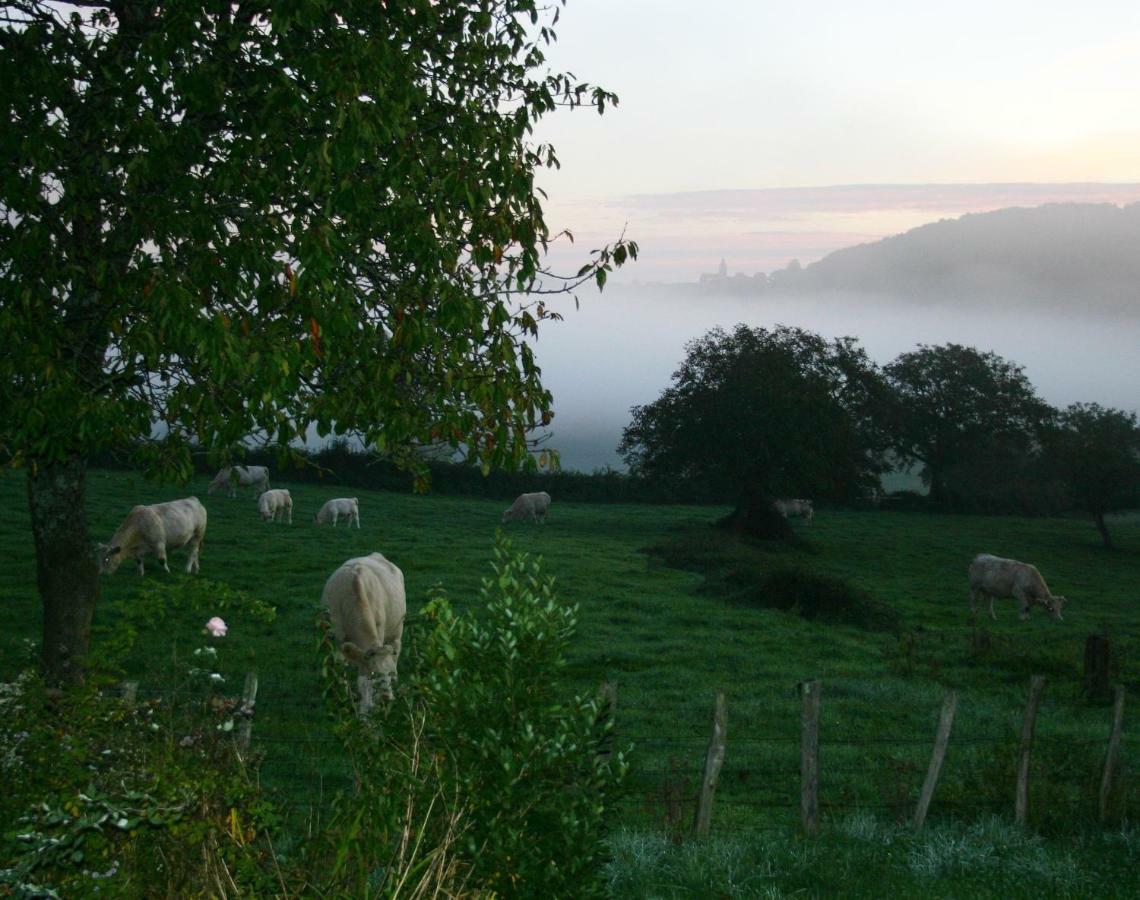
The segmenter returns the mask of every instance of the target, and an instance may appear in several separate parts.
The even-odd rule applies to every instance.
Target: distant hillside
[[[1140,313],[1140,202],[1128,205],[1063,203],[1029,208],[1011,208],[935,222],[880,241],[839,250],[801,269],[796,264],[767,276],[767,291],[832,290],[891,294],[903,299],[969,302],[1026,302],[1034,305],[1091,307],[1101,311]]]

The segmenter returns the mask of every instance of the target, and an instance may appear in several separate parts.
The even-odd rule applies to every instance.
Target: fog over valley
[[[551,445],[560,451],[564,468],[585,471],[623,464],[616,448],[632,406],[655,401],[684,356],[684,344],[714,327],[792,325],[815,331],[827,337],[854,336],[880,366],[919,344],[959,343],[992,352],[1021,365],[1042,398],[1058,408],[1080,400],[1135,411],[1140,406],[1140,305],[1125,276],[1136,261],[1116,226],[1132,229],[1139,218],[1135,207],[1096,209],[1091,220],[1115,223],[1091,266],[1090,206],[1076,204],[1069,210],[1049,208],[973,216],[912,231],[905,235],[834,254],[817,265],[804,267],[801,282],[788,288],[764,288],[750,278],[712,276],[701,283],[648,285],[610,284],[602,295],[590,288],[579,291],[580,309],[567,298],[555,305],[566,319],[543,327],[535,348],[545,383],[555,395]],[[814,287],[812,272],[857,271],[862,282],[890,282],[905,255],[908,240],[927,251],[913,254],[905,293]],[[1065,260],[1065,215],[1082,223],[1081,246]],[[956,242],[973,268],[969,290],[952,263]],[[1068,299],[1043,289],[1040,271],[1050,271],[1053,283],[1063,280]],[[942,232],[949,236],[934,265],[929,245]],[[985,267],[977,267],[979,234],[991,248]],[[1039,228],[1039,255],[1027,255],[1031,228]]]

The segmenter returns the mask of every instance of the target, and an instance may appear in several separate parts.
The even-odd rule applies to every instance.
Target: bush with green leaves
[[[603,896],[606,827],[627,768],[623,753],[601,753],[600,743],[612,726],[600,697],[567,695],[558,678],[576,623],[577,607],[560,603],[538,560],[514,552],[502,537],[495,550],[491,576],[483,580],[478,604],[460,616],[438,590],[404,639],[408,650],[400,666],[405,680],[395,702],[365,718],[355,716],[349,684],[326,639],[327,682],[361,789],[342,803],[334,830],[338,845],[332,875],[337,890],[393,892],[395,880],[416,863],[416,847],[429,847],[448,858],[420,853],[419,865],[451,866],[457,882],[470,890],[504,896]]]
[[[272,617],[272,609],[226,587],[187,579],[146,589],[134,605],[118,610],[117,628],[100,642],[99,665],[86,685],[65,692],[48,686],[32,667],[0,690],[0,777],[8,787],[0,796],[0,894],[19,896],[223,896],[279,890],[268,833],[278,820],[276,810],[256,783],[257,755],[236,753],[232,735],[241,708],[239,698],[228,696],[223,623],[217,618],[188,632],[183,621],[200,607],[226,611],[233,621],[247,623]],[[123,670],[141,634],[154,634],[159,623],[188,642],[201,645],[171,672],[179,679],[177,690],[140,700],[124,699],[110,685]]]

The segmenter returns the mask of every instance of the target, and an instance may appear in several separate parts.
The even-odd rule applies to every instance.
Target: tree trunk
[[[1095,512],[1094,517],[1097,529],[1101,536],[1106,549],[1115,549],[1105,522],[1103,512]]]
[[[99,589],[97,567],[89,537],[85,509],[86,460],[73,458],[61,463],[29,466],[28,493],[37,568],[37,583],[43,607],[42,661],[47,678],[54,683],[79,683],[83,681],[85,661],[89,649],[91,624]]]
[[[772,508],[772,499],[749,489],[739,500],[733,512],[723,519],[719,520],[718,524],[737,533],[768,539],[786,540],[794,537],[794,533],[787,521]]]

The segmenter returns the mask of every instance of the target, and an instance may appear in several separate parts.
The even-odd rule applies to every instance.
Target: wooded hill
[[[919,300],[989,303],[997,301],[1056,307],[1079,307],[1117,313],[1140,314],[1140,204],[1123,205],[1063,203],[1027,208],[1010,208],[931,223],[880,241],[839,250],[801,269],[797,263],[768,275],[768,290],[788,291],[821,290],[859,291]]]

